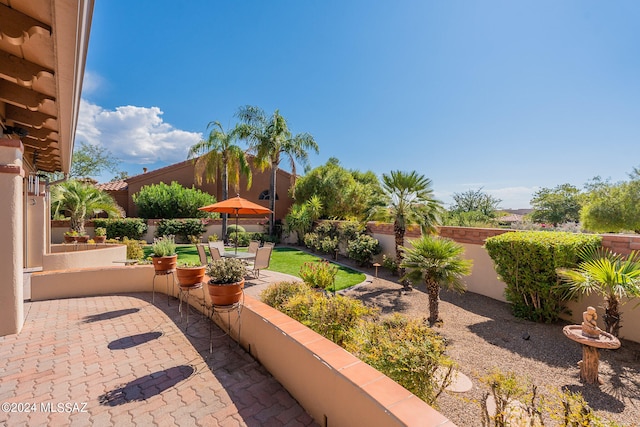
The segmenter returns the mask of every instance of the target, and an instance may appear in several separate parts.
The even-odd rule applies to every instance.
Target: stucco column
[[[2,203],[0,203],[0,236],[2,236],[2,245],[0,245],[0,298],[0,336],[18,333],[22,328],[24,320],[23,299],[23,186],[24,169],[22,165],[23,147],[19,140],[0,138],[0,193],[2,197]]]

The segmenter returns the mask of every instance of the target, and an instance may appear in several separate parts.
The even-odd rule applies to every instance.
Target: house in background
[[[186,160],[185,161],[154,170],[119,181],[98,184],[97,187],[111,194],[119,205],[124,209],[127,217],[137,217],[137,208],[133,201],[132,196],[140,191],[143,186],[162,183],[169,184],[174,181],[188,188],[195,187],[214,196],[218,202],[222,200],[222,180],[218,177],[214,183],[209,183],[203,178],[201,186],[197,184],[194,173],[194,160]],[[267,169],[263,172],[253,166],[252,158],[249,158],[252,168],[252,187],[247,190],[246,178],[241,176],[238,192],[243,198],[268,208],[270,196],[269,189],[270,175],[271,171]],[[276,208],[275,219],[284,219],[294,201],[289,195],[292,175],[279,168],[277,172]],[[229,187],[229,197],[235,197],[236,195],[232,186]]]
[[[69,173],[72,158],[94,0],[12,0],[0,2],[0,193],[4,202],[0,205],[0,234],[3,240],[0,261],[0,302],[2,309],[0,316],[0,336],[17,333],[22,329],[24,318],[24,269],[42,267],[43,255],[50,252],[49,210],[47,194],[48,186],[38,175],[40,171]]]

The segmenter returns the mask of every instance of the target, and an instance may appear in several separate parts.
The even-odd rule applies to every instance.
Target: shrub
[[[285,306],[284,312],[320,334],[341,346],[351,330],[356,326],[361,319],[374,314],[375,310],[367,307],[361,302],[355,299],[339,295],[328,297],[322,293],[313,292],[306,294],[297,294],[291,297]]]
[[[126,254],[127,259],[135,259],[140,260],[144,258],[144,251],[142,247],[142,243],[138,240],[126,238],[125,236],[121,242],[127,246],[127,256]]]
[[[357,237],[348,243],[347,248],[347,253],[348,257],[358,262],[361,266],[370,265],[374,255],[379,254],[382,250],[378,240],[370,236],[362,234]]]
[[[436,399],[451,381],[451,370],[453,366],[453,362],[445,356],[445,343],[432,329],[417,319],[411,319],[398,314],[377,322],[360,322],[357,327],[352,330],[346,342],[345,349],[358,357],[364,362],[379,370],[429,404],[435,406]],[[444,381],[436,380],[436,372],[441,365],[449,371],[445,376]]]
[[[319,289],[329,290],[329,288],[334,286],[335,280],[338,270],[338,266],[327,261],[318,261],[316,262],[307,262],[302,265],[299,273],[304,282],[315,288],[321,288]]]
[[[243,226],[232,224],[227,226],[227,237],[229,237],[233,234],[235,234],[236,230],[240,233],[242,232],[242,233],[246,232],[246,230]]]
[[[119,238],[123,239],[125,237],[135,240],[140,240],[147,231],[147,225],[145,220],[140,218],[121,218],[119,219],[94,219],[93,222],[95,227],[101,227],[106,229],[106,234],[109,239]]]
[[[338,237],[339,233],[337,227],[335,223],[330,221],[323,221],[316,226],[313,231],[318,234],[321,238],[328,237]]]
[[[382,262],[381,265],[385,268],[391,271],[391,272],[394,276],[398,274],[398,266],[399,268],[397,261],[395,257],[389,257],[385,254],[382,258]]]
[[[201,235],[206,232],[206,228],[201,219],[191,218],[189,219],[163,219],[158,222],[156,230],[156,236],[172,235],[176,236],[178,241],[186,243],[189,242],[189,236],[195,236],[199,239]]]
[[[236,235],[235,231],[233,234],[229,234],[229,240],[230,244],[236,245],[239,247],[243,247],[248,246],[250,241],[253,234],[252,233],[242,232],[238,232]]]
[[[356,238],[363,233],[365,228],[364,225],[356,221],[345,221],[340,224],[339,229],[339,236],[340,240],[346,244],[350,241]]]
[[[301,294],[302,295],[309,295],[312,291],[309,285],[303,282],[280,282],[268,286],[260,295],[261,301],[268,305],[281,311],[283,311],[287,303],[293,296]]]
[[[571,268],[576,266],[579,260],[578,251],[584,247],[599,247],[601,239],[599,236],[558,232],[511,232],[488,238],[484,246],[493,260],[498,274],[506,284],[505,297],[511,303],[513,312],[516,317],[537,321],[552,322],[557,320],[561,312],[565,310],[564,303],[569,297],[566,287],[560,286],[560,279],[556,272],[557,268]]]
[[[174,181],[169,185],[162,182],[158,184],[143,186],[140,191],[132,196],[137,208],[139,216],[146,219],[153,218],[161,219],[218,217],[220,215],[198,210],[198,208],[210,204],[215,203],[215,198],[209,194],[194,188],[186,188]]]
[[[216,235],[215,233],[208,236],[208,241],[217,241],[218,239],[217,233]]]
[[[339,242],[337,238],[325,237],[318,242],[318,248],[320,252],[328,254],[334,254],[338,249]]]
[[[314,251],[316,251],[318,246],[319,238],[318,234],[317,234],[313,232],[309,233],[304,234],[304,243],[306,247]]]

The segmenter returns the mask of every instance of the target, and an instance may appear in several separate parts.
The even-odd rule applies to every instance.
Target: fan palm
[[[581,260],[576,269],[558,269],[558,275],[566,281],[571,295],[597,293],[605,298],[605,311],[604,320],[607,332],[617,336],[621,327],[621,314],[618,309],[621,304],[621,298],[627,297],[631,298],[640,296],[640,254],[634,251],[626,258],[607,249],[600,248],[596,249],[582,249],[579,253]]]
[[[222,182],[222,200],[227,200],[229,196],[229,188],[230,184],[237,192],[241,174],[247,177],[247,190],[252,185],[252,173],[244,151],[240,146],[234,144],[238,137],[237,127],[227,133],[219,122],[214,121],[209,123],[207,127],[210,131],[208,137],[192,146],[189,151],[188,158],[195,158],[194,172],[196,181],[200,186],[203,175],[207,182],[214,182],[220,174]],[[228,215],[222,214],[222,237],[226,236]]]
[[[256,164],[263,172],[266,168],[270,168],[269,207],[271,211],[269,228],[270,234],[274,235],[274,229],[276,206],[276,185],[277,171],[283,157],[288,157],[293,179],[296,175],[296,160],[304,166],[308,165],[308,150],[318,151],[318,146],[313,136],[307,133],[302,133],[294,135],[290,132],[286,119],[280,115],[278,109],[269,118],[261,108],[253,106],[246,106],[239,109],[237,116],[242,123],[238,127],[239,136],[249,141],[249,151],[255,155]]]
[[[97,188],[91,184],[76,180],[69,180],[53,186],[51,190],[51,203],[52,215],[54,218],[62,216],[66,216],[70,217],[70,229],[85,235],[84,220],[93,217],[100,213],[104,212],[110,217],[122,217],[122,209],[109,194]]]
[[[413,170],[409,173],[401,171],[391,171],[389,175],[382,174],[382,187],[389,201],[387,207],[376,215],[381,219],[393,220],[394,227],[396,260],[399,266],[402,261],[402,249],[407,226],[411,224],[416,224],[420,226],[424,234],[433,233],[437,224],[439,224],[442,208],[439,202],[433,198],[433,191],[431,187],[431,180]]]
[[[462,258],[464,250],[463,246],[447,238],[426,235],[411,242],[414,248],[402,247],[404,257],[400,266],[407,271],[403,279],[408,279],[416,283],[422,281],[426,284],[429,300],[429,316],[428,321],[432,325],[440,321],[439,316],[439,292],[441,287],[458,292],[464,292],[466,287],[462,280],[463,276],[470,274],[473,261]]]

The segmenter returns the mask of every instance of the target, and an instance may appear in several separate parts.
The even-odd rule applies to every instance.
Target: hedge
[[[566,311],[565,302],[570,298],[565,289],[560,284],[560,280],[555,270],[559,268],[574,268],[579,260],[577,253],[581,248],[589,246],[600,247],[601,237],[596,235],[561,232],[548,232],[530,231],[507,233],[488,238],[484,246],[495,264],[496,271],[507,286],[505,290],[505,297],[512,305],[513,314],[517,317],[542,322],[552,322],[557,320],[562,312]]]
[[[135,240],[140,240],[147,230],[146,220],[139,218],[121,218],[119,219],[93,219],[94,227],[102,227],[106,229],[108,239],[113,239],[118,238],[122,239],[126,237]]]

